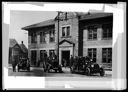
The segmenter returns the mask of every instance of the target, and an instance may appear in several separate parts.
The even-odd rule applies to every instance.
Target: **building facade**
[[[57,56],[58,45],[59,43],[59,63],[63,65],[63,59],[65,59],[67,60],[67,64],[69,63],[69,59],[72,54],[73,57],[78,56],[90,56],[96,62],[105,66],[106,67],[107,66],[111,67],[112,61],[112,35],[113,15],[110,13],[79,13],[71,12],[67,12],[65,13],[61,13],[59,16],[59,22],[58,20],[58,16],[54,19],[53,19],[39,23],[24,27],[23,30],[27,30],[29,35],[28,36],[28,57],[30,58],[31,64],[37,64],[35,63],[43,59],[46,54],[48,56],[56,54]],[[59,37],[59,42],[58,40]]]

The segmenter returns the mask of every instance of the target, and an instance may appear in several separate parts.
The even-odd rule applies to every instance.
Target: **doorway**
[[[36,64],[36,50],[32,50],[34,51],[31,51],[31,64],[35,66]]]
[[[61,62],[62,60],[62,66],[64,66],[64,60],[66,60],[66,66],[70,66],[69,65],[70,60],[69,62],[70,56],[70,51],[69,50],[67,51],[62,51],[62,57]]]

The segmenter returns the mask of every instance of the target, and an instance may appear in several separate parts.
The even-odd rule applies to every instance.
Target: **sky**
[[[14,11],[10,11],[10,18],[9,33],[9,38],[15,38],[20,45],[22,40],[27,48],[28,46],[28,31],[22,30],[21,28],[29,25],[41,22],[46,20],[55,18],[55,17],[57,14],[57,12],[53,11],[16,11],[12,10]]]

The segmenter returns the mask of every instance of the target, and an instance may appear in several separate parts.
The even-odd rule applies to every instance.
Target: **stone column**
[[[96,59],[98,64],[102,64],[102,48],[97,48],[97,59]]]
[[[98,25],[97,32],[97,40],[102,40],[102,33],[103,29],[102,31],[102,25]]]

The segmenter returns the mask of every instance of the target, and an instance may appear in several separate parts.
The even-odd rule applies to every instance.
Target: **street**
[[[30,68],[30,72],[29,72],[25,70],[20,70],[20,72],[17,71],[15,72],[12,71],[12,67],[9,67],[8,70],[8,75],[11,76],[25,76],[40,77],[88,77],[99,78],[103,78],[98,74],[94,74],[90,76],[85,75],[81,74],[75,73],[74,74],[70,73],[70,69],[68,68],[65,69],[64,67],[62,68],[63,72],[64,73],[56,73],[53,71],[52,71],[49,73],[43,71],[43,68],[39,67],[32,67]],[[107,78],[105,77],[110,78],[112,77],[112,73],[111,75],[112,71],[105,71],[105,75],[102,77]]]

